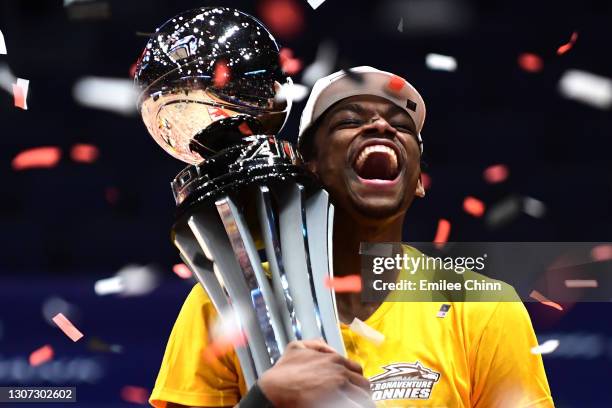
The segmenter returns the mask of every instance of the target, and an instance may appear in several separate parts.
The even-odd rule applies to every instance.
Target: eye
[[[335,126],[337,128],[352,128],[361,126],[363,123],[363,121],[356,119],[344,119],[339,121],[338,121]]]
[[[391,123],[391,126],[400,131],[404,133],[414,134],[415,133],[414,129],[410,125],[403,123]]]

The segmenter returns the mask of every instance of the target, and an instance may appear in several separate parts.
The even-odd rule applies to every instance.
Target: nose
[[[372,134],[393,135],[398,131],[392,126],[383,118],[379,116],[375,116],[377,117],[372,118],[370,122],[366,125],[364,129],[364,133],[368,134]]]

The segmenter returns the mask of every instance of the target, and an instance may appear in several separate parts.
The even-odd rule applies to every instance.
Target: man
[[[348,359],[342,358],[320,341],[295,342],[288,347],[281,359],[259,379],[257,389],[274,407],[319,407],[342,395],[362,406],[367,405],[363,390],[369,388],[377,407],[553,407],[541,357],[529,352],[537,343],[527,312],[521,302],[496,302],[452,303],[444,318],[436,318],[441,302],[400,302],[362,303],[359,294],[345,293],[336,297]],[[299,144],[307,165],[330,194],[335,206],[334,233],[334,273],[339,276],[359,274],[360,268],[359,246],[361,242],[398,242],[402,240],[402,228],[406,212],[415,196],[424,197],[425,192],[419,176],[422,145],[420,134],[425,118],[425,105],[419,93],[401,77],[369,67],[357,67],[348,73],[340,71],[316,82],[302,116]],[[247,392],[234,352],[207,363],[203,357],[208,331],[215,314],[213,307],[201,287],[196,285],[187,299],[172,332],[151,400],[156,407],[203,406],[234,406]],[[356,317],[385,337],[381,344],[350,331],[348,326]]]

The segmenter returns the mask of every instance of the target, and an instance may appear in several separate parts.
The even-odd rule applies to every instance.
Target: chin
[[[362,197],[353,195],[351,198],[352,204],[351,206],[355,211],[360,219],[364,221],[370,220],[378,222],[397,218],[405,213],[407,209],[405,204],[399,199],[388,197],[373,196],[371,197]]]

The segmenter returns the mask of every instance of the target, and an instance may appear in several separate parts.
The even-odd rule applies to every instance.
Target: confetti
[[[56,324],[74,343],[83,337],[83,334],[65,317],[62,313],[58,313],[53,319]]]
[[[561,46],[557,49],[557,55],[562,55],[569,51],[572,48],[576,41],[578,37],[578,34],[575,30],[572,34],[569,42]]]
[[[425,190],[429,190],[431,186],[432,182],[431,176],[429,174],[422,172],[421,173],[421,180],[423,187]]]
[[[252,135],[253,135],[253,132],[248,125],[247,122],[243,122],[238,128],[241,133],[242,134],[247,136]]]
[[[316,10],[320,5],[324,3],[325,0],[307,0],[308,3],[312,8]]]
[[[527,214],[535,218],[541,218],[545,215],[546,211],[546,207],[544,203],[534,198],[530,197],[523,197],[523,211]]]
[[[57,165],[61,157],[61,153],[60,148],[48,146],[50,147],[41,147],[24,150],[15,156],[12,161],[12,168],[17,171],[36,168],[50,168]]]
[[[560,343],[557,339],[551,339],[546,341],[542,344],[531,348],[531,353],[534,354],[548,354],[553,352],[556,350]]]
[[[49,345],[45,345],[34,351],[30,354],[29,359],[29,364],[34,367],[41,365],[46,362],[50,361],[54,357],[54,352],[53,348]]]
[[[121,277],[116,276],[109,278],[103,279],[96,281],[94,285],[94,289],[95,293],[99,296],[104,296],[104,295],[120,293],[124,290],[124,283]]]
[[[117,277],[121,278],[123,285],[123,289],[121,293],[124,296],[141,296],[146,295],[153,291],[159,284],[159,279],[160,281],[158,270],[152,266],[145,266],[134,264],[129,264],[122,268],[116,275]]]
[[[226,86],[230,79],[230,70],[225,60],[220,60],[216,62],[213,77],[214,86],[218,88],[222,88]]]
[[[137,93],[132,80],[121,78],[93,77],[81,77],[75,84],[73,88],[73,96],[78,103],[87,107],[105,110],[124,115],[132,115],[137,112],[136,105]]]
[[[326,288],[330,288],[339,293],[345,293],[349,292],[356,293],[361,292],[362,288],[362,283],[361,276],[357,275],[347,275],[349,276],[340,277],[340,276],[332,278],[326,276],[324,283]]]
[[[603,109],[609,109],[612,105],[612,80],[606,77],[597,75],[584,71],[572,69],[565,72],[562,76],[559,82],[559,92],[566,98],[581,102],[596,108]]]
[[[183,263],[179,263],[181,264],[175,264],[173,267],[173,272],[181,278],[184,279],[188,279],[192,277],[192,273],[190,269]]]
[[[121,388],[120,394],[123,401],[143,405],[147,404],[150,392],[146,388],[128,385]]]
[[[265,25],[269,27],[273,34],[283,39],[291,39],[297,36],[304,28],[304,22],[303,9],[300,3],[295,0],[265,0],[259,3],[258,11]]]
[[[95,162],[99,155],[99,151],[97,147],[93,145],[89,144],[76,144],[71,148],[71,152],[70,154],[73,161],[83,163],[91,163]]]
[[[451,224],[448,220],[444,219],[439,219],[437,228],[435,236],[433,241],[439,249],[441,247],[448,241],[451,229]]]
[[[27,104],[27,99],[29,84],[29,80],[24,79],[20,78],[17,78],[17,83],[12,86],[13,93],[14,97],[14,106],[26,110],[28,109]]]
[[[538,55],[531,53],[524,53],[519,55],[518,60],[518,65],[525,71],[533,73],[540,72],[543,68],[543,63],[542,59]]]
[[[306,98],[309,94],[309,90],[306,86],[296,83],[287,83],[282,85],[280,90],[277,94],[275,98],[278,102],[286,101],[299,102]]]
[[[560,311],[563,311],[563,307],[557,303],[552,301],[537,291],[533,289],[529,296],[532,298],[545,305],[556,309]]]
[[[515,219],[520,214],[522,202],[517,196],[510,196],[489,207],[485,219],[485,223],[492,228],[499,228]]]
[[[282,69],[286,74],[290,75],[294,75],[298,73],[302,68],[302,61],[296,58],[293,58],[293,51],[288,48],[282,48],[279,52],[279,60]]]
[[[469,196],[464,199],[463,206],[464,211],[469,214],[475,217],[482,217],[485,211],[485,204],[480,200],[471,196]]]
[[[597,280],[589,279],[574,279],[572,280],[565,280],[564,282],[566,287],[569,288],[597,288],[598,284]]]
[[[108,344],[97,337],[93,337],[88,341],[87,346],[89,350],[96,352],[105,352],[120,353],[123,351],[123,347],[121,345],[113,344]]]
[[[498,165],[493,165],[486,168],[483,173],[483,177],[486,182],[490,184],[494,184],[499,183],[504,181],[508,178],[509,172],[507,166],[500,164],[496,164]]]
[[[457,62],[454,57],[438,54],[432,53],[426,54],[426,65],[429,69],[436,70],[446,71],[451,72],[457,70]]]
[[[393,92],[400,92],[404,87],[406,83],[406,81],[402,78],[396,75],[395,75],[388,81],[387,85],[387,89]]]
[[[3,33],[0,30],[0,54],[7,54],[7,50]]]
[[[398,25],[397,29],[399,32],[403,32],[403,17],[401,17]]]
[[[385,338],[383,334],[376,330],[371,327],[364,322],[357,318],[355,318],[349,326],[349,329],[358,335],[370,341],[376,345],[379,346],[384,342]]]
[[[53,317],[60,313],[72,320],[78,319],[79,315],[78,308],[65,300],[57,296],[53,296],[48,298],[43,302],[42,309],[42,314],[47,323],[55,327],[55,322],[53,321]]]
[[[602,244],[604,245],[599,245],[592,248],[591,252],[591,256],[595,261],[599,261],[601,262],[605,261],[612,260],[612,245],[608,244]]]
[[[312,87],[317,80],[330,74],[331,74],[336,64],[337,54],[337,48],[333,42],[329,41],[324,41],[318,47],[315,61],[305,68],[302,73],[302,78],[301,82],[308,87]]]

